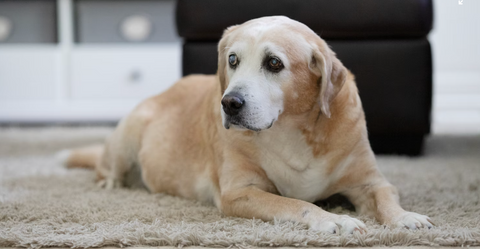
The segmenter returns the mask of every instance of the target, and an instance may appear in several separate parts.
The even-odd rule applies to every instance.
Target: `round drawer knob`
[[[137,84],[135,83],[140,83],[142,80],[142,74],[140,70],[133,70],[129,75],[129,79],[130,83]]]
[[[153,28],[153,24],[147,16],[143,15],[133,15],[128,17],[123,20],[120,26],[120,30],[122,37],[128,41],[144,41],[149,38],[152,33]]]
[[[1,16],[0,17],[0,42],[3,41],[7,40],[11,33],[12,29],[12,22],[7,17]]]

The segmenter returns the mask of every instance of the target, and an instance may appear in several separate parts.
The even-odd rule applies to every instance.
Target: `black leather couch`
[[[177,32],[184,39],[183,52],[183,75],[198,73],[215,74],[217,69],[217,43],[226,27],[259,17],[273,15],[284,15],[304,23],[326,40],[346,67],[355,74],[366,117],[371,144],[375,153],[389,153],[413,155],[421,154],[424,137],[430,133],[430,119],[432,96],[432,58],[430,46],[427,36],[432,27],[432,0],[245,0],[239,1],[217,0],[178,0],[176,12]]]

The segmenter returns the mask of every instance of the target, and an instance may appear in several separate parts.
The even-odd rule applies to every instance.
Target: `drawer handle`
[[[120,26],[120,32],[124,39],[128,41],[135,42],[139,42],[147,40],[151,36],[153,29],[153,24],[149,17],[145,15],[132,15],[123,20]]]
[[[0,17],[0,42],[8,39],[11,33],[12,29],[12,22],[7,17],[1,16]]]
[[[140,83],[142,79],[142,74],[139,70],[135,70],[130,73],[129,78],[130,83],[137,84],[135,83]]]

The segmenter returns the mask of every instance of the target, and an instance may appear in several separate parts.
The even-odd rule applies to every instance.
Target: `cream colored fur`
[[[353,75],[347,70],[323,40],[303,24],[284,17],[266,17],[253,20],[227,30],[219,44],[219,61],[218,76],[186,76],[164,93],[146,100],[121,121],[114,133],[107,140],[105,146],[89,154],[83,149],[72,151],[67,161],[68,166],[81,166],[82,162],[94,162],[100,185],[108,189],[119,187],[123,184],[126,173],[137,165],[141,168],[143,182],[151,192],[158,192],[210,202],[226,215],[267,220],[287,220],[308,225],[312,230],[330,233],[366,232],[366,225],[358,219],[325,211],[311,203],[338,193],[345,195],[355,206],[360,213],[375,218],[383,224],[414,229],[433,226],[428,216],[406,211],[400,207],[397,190],[379,172],[368,140],[364,115]],[[241,116],[235,117],[236,121],[222,109],[221,99],[234,92],[246,98]],[[284,69],[274,72],[268,69],[264,61],[274,57],[282,61]],[[229,66],[229,58],[233,53],[239,60],[238,66]]]

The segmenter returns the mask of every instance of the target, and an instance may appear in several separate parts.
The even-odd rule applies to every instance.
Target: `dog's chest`
[[[284,196],[303,200],[311,202],[315,201],[322,197],[330,182],[325,172],[328,165],[328,160],[314,157],[311,147],[307,144],[303,135],[300,131],[291,131],[293,132],[283,133],[279,136],[274,134],[262,134],[259,138],[258,143],[260,151],[260,162],[261,166],[265,171],[268,177],[275,185],[280,194]]]

